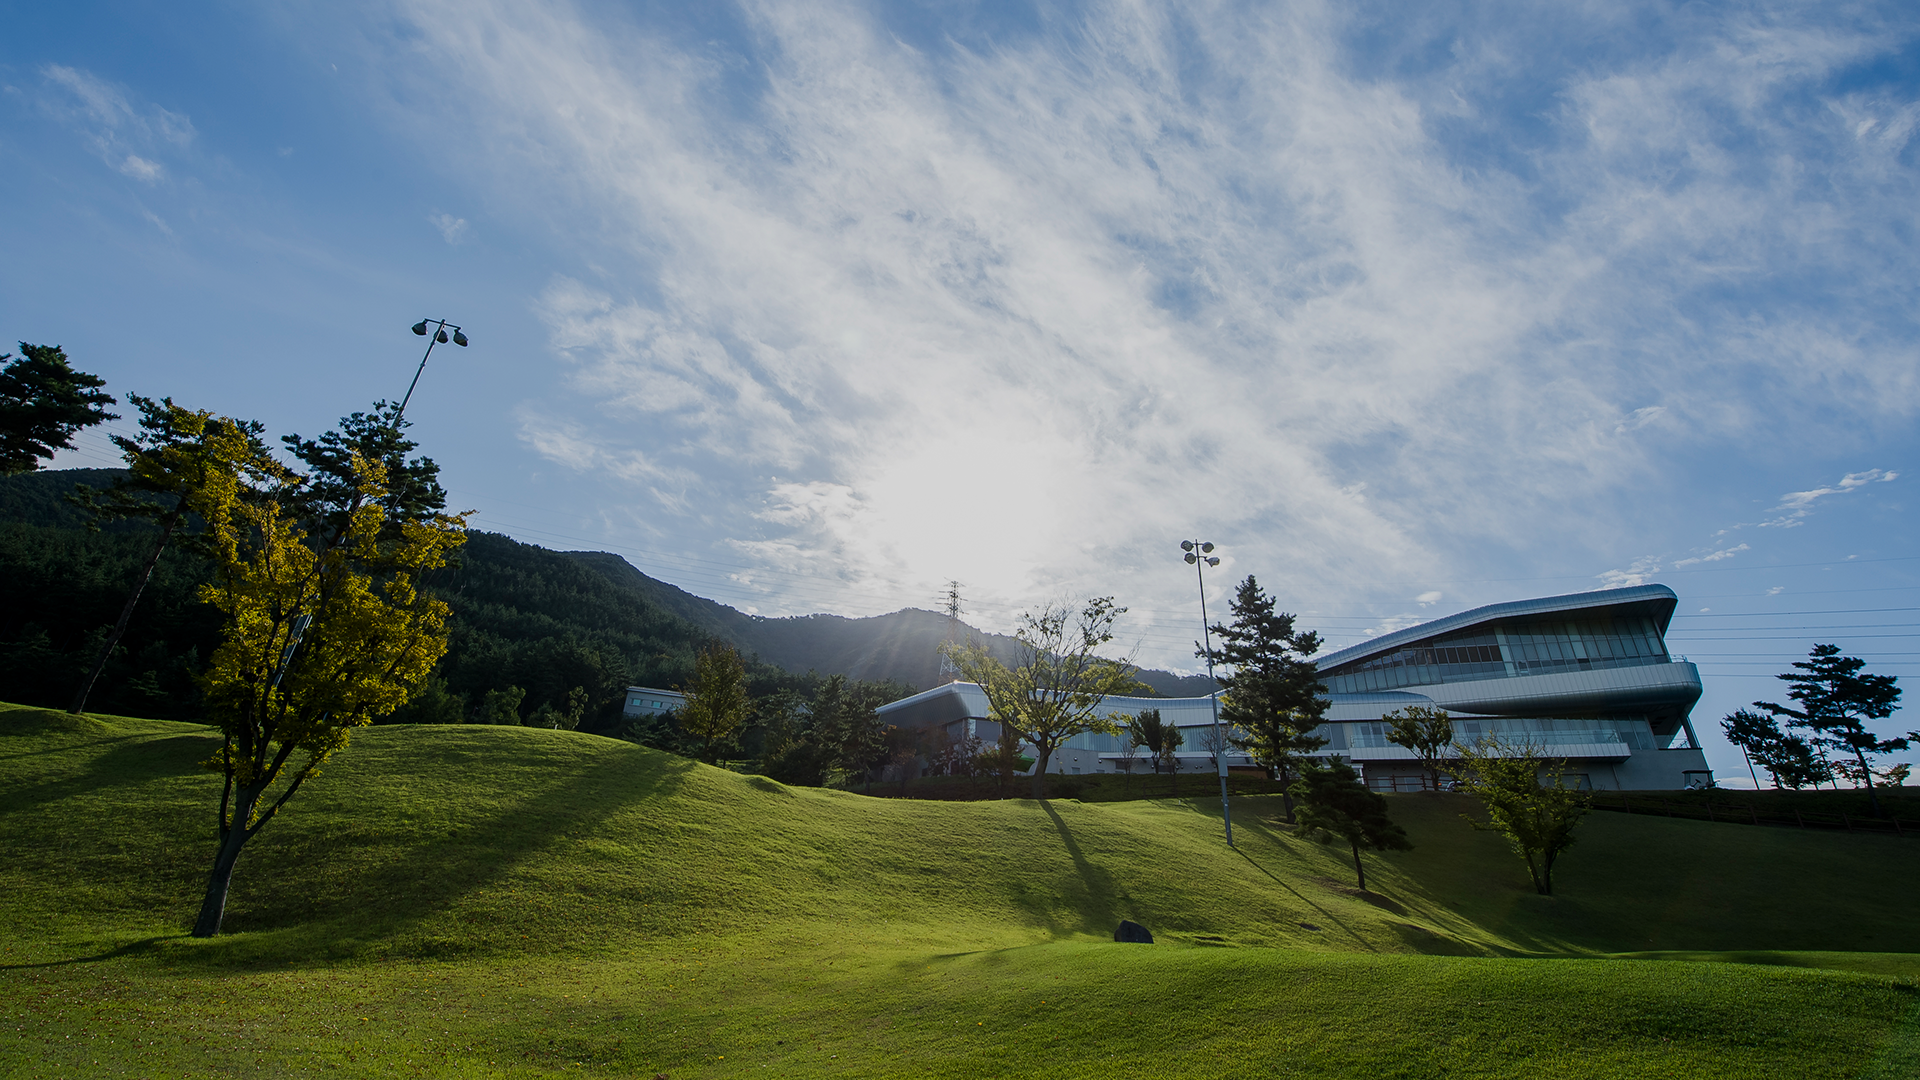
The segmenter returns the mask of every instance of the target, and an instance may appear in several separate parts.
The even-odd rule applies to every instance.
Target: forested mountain
[[[726,642],[748,657],[755,694],[805,689],[818,677],[833,674],[926,688],[941,682],[937,647],[950,631],[944,616],[914,608],[862,620],[829,615],[763,619],[691,594],[641,573],[617,555],[601,552],[557,552],[492,533],[473,532],[456,566],[435,572],[425,583],[454,609],[450,647],[432,683],[409,708],[420,718],[454,719],[471,712],[488,691],[525,690],[521,713],[564,705],[570,688],[585,687],[594,706],[587,727],[611,724],[627,684],[677,687],[689,678],[697,650],[712,641]],[[0,478],[0,699],[63,708],[99,647],[151,542],[151,525],[128,521],[91,533],[84,513],[65,500],[77,483],[104,489],[119,473],[114,470],[65,470]],[[208,567],[188,549],[176,544],[165,553],[90,706],[103,712],[190,719],[199,708],[193,676],[218,639],[216,614],[196,596]],[[1147,671],[1142,678],[1162,694],[1204,693],[1205,680]],[[963,628],[1002,653],[1011,639]]]
[[[856,679],[891,680],[926,689],[953,677],[942,674],[938,646],[952,633],[947,616],[915,607],[864,619],[825,614],[778,618],[752,616],[647,576],[616,554],[604,552],[570,552],[565,554],[599,571],[610,580],[643,595],[699,627],[750,654],[792,672],[840,673]],[[1138,677],[1157,693],[1167,696],[1199,696],[1212,689],[1205,676],[1184,676],[1160,670],[1144,670]],[[985,643],[994,654],[1006,660],[1012,656],[1012,637],[979,631],[963,622],[957,632]]]

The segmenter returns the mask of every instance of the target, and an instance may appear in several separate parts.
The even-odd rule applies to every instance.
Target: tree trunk
[[[233,823],[222,840],[216,856],[201,909],[192,932],[195,938],[208,938],[219,934],[232,877],[240,852],[248,837],[247,825],[261,792],[257,790],[239,789],[233,808]]]
[[[75,715],[81,714],[92,689],[127,627],[135,606],[182,516],[184,505],[184,499],[163,518],[159,537],[142,567],[119,617],[103,647],[97,661],[73,700],[68,711]]]
[[[1528,850],[1525,855],[1531,878],[1538,895],[1551,895],[1550,867],[1544,873],[1532,850]]]
[[[1044,800],[1046,796],[1045,789],[1045,779],[1047,766],[1051,755],[1050,749],[1036,746],[1036,750],[1039,756],[1034,775],[1032,787],[1032,797],[1037,800]]]
[[[1863,781],[1868,792],[1872,811],[1876,817],[1885,817],[1881,809],[1873,781],[1873,774],[1862,751],[1856,748],[1856,757],[1861,767]]]
[[[1291,769],[1282,766],[1279,770],[1282,787],[1281,791],[1286,824],[1296,824],[1296,815],[1295,808],[1291,794]]]
[[[1359,890],[1363,893],[1367,891],[1361,853],[1356,841],[1350,838],[1350,844],[1357,876]]]

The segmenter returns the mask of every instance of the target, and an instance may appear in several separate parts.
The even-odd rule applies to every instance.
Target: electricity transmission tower
[[[952,661],[949,650],[961,644],[961,619],[963,598],[960,593],[961,582],[950,580],[945,595],[941,598],[948,617],[948,623],[945,640],[948,645],[940,650],[940,678],[949,680],[959,677],[960,671]]]

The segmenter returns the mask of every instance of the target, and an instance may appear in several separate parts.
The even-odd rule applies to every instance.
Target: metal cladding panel
[[[1499,620],[1640,604],[1652,604],[1660,632],[1664,637],[1678,596],[1664,585],[1643,585],[1488,605],[1403,629],[1318,658],[1315,664],[1324,671],[1378,654],[1389,652],[1404,645]]]
[[[991,715],[986,693],[975,683],[956,681],[879,707],[875,712],[887,723],[905,727],[923,727],[965,718],[986,719]],[[1166,722],[1185,727],[1213,723],[1213,710],[1211,697],[1159,698],[1112,696],[1102,699],[1098,709],[1099,714],[1118,713],[1129,718],[1146,709],[1158,709]]]
[[[1385,713],[1412,706],[1438,707],[1434,699],[1421,693],[1396,691],[1349,694],[1330,694],[1325,696],[1330,703],[1323,719],[1328,722],[1380,719]]]
[[[1542,748],[1541,756],[1546,759],[1588,760],[1593,759],[1620,760],[1632,756],[1632,750],[1622,743],[1567,743],[1553,745]],[[1417,761],[1418,757],[1410,750],[1397,746],[1390,747],[1354,748],[1342,751],[1339,756],[1362,762]]]
[[[1618,712],[1637,710],[1674,710],[1683,716],[1701,696],[1702,690],[1697,667],[1687,661],[1662,664],[1426,685],[1413,688],[1446,709],[1488,715],[1543,715]]]

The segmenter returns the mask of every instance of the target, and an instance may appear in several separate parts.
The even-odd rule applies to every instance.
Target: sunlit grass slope
[[[1889,840],[1595,814],[1558,875],[1559,897],[1539,898],[1499,839],[1467,829],[1461,799],[1403,795],[1392,803],[1417,848],[1370,860],[1371,895],[1354,891],[1346,853],[1288,835],[1269,799],[1236,803],[1236,851],[1222,845],[1217,803],[927,803],[785,787],[593,736],[485,726],[367,729],[258,838],[241,861],[224,938],[184,939],[210,858],[217,777],[196,767],[217,745],[206,728],[174,723],[0,710],[0,1003],[0,1075],[188,1073],[245,1076],[267,1065],[284,1074],[544,1075],[576,1068],[621,1074],[732,1075],[770,1065],[810,1075],[1539,1075],[1842,1075],[1920,1065],[1912,991],[1887,977],[1716,963],[1485,958],[1663,952],[1908,974],[1919,947],[1920,846]],[[1147,924],[1163,944],[1119,947],[1106,940],[1121,917]]]

